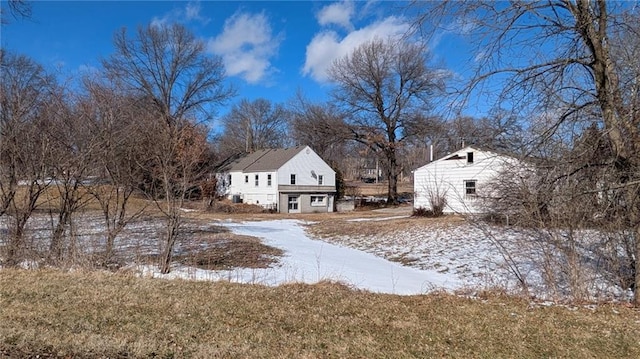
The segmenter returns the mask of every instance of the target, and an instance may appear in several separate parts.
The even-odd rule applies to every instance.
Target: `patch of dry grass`
[[[463,218],[456,216],[447,216],[438,218],[415,217],[381,220],[349,221],[350,218],[339,219],[337,218],[331,220],[319,221],[307,227],[310,234],[317,237],[324,238],[329,238],[337,236],[382,236],[405,231],[412,228],[419,227],[429,230],[435,226],[443,226],[454,225],[463,221]],[[360,216],[363,218],[375,219],[376,217],[385,218],[378,213],[376,215],[364,216]]]
[[[329,283],[314,285],[293,284],[274,288],[237,284],[158,280],[100,273],[66,273],[54,271],[5,270],[0,271],[0,356],[21,357],[40,355],[54,357],[145,357],[212,358],[216,357],[265,358],[411,358],[441,357],[476,358],[512,357],[525,358],[554,357],[594,357],[609,358],[640,357],[640,345],[637,334],[640,329],[640,314],[638,310],[622,306],[604,305],[596,309],[532,306],[525,300],[490,295],[485,300],[471,299],[442,294],[404,297],[355,291],[341,285]]]
[[[183,246],[182,251],[179,255],[175,256],[174,260],[188,266],[211,270],[220,270],[236,268],[267,268],[272,264],[277,262],[277,257],[282,256],[283,251],[277,248],[265,245],[258,238],[233,234],[226,229],[221,227],[226,232],[206,236],[199,240],[195,241],[189,241],[187,245]]]
[[[348,186],[352,186],[356,188],[358,193],[363,196],[369,196],[386,197],[388,193],[388,184],[385,180],[379,183],[366,183],[358,181],[350,181],[346,183]],[[413,193],[413,183],[409,182],[398,182],[398,193]]]

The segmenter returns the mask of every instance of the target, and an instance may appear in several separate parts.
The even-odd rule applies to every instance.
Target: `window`
[[[296,183],[296,176],[295,174],[291,174],[290,177],[290,183],[291,185],[295,185]]]
[[[326,197],[324,196],[315,196],[313,195],[309,198],[311,198],[310,205],[313,206],[325,206],[326,201]]]
[[[323,175],[318,175],[318,185],[323,185]]]
[[[272,176],[273,175],[269,174],[267,176],[267,186],[271,186],[272,184]]]
[[[249,176],[247,175],[245,175],[245,183],[249,183]]]
[[[467,155],[467,164],[472,164],[474,161],[474,153],[472,152],[468,152]]]
[[[289,196],[288,199],[288,207],[289,211],[297,211],[298,209],[298,196]]]
[[[465,196],[471,197],[475,197],[476,195],[476,180],[465,180],[464,182],[465,192]]]
[[[229,186],[233,183],[231,182],[232,178],[231,174],[228,174],[227,177],[227,183]]]
[[[255,187],[258,187],[259,183],[259,176],[257,173],[255,176],[255,181],[254,179],[255,185]]]

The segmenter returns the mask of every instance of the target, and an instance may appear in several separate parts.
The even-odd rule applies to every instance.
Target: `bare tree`
[[[180,209],[189,188],[198,176],[200,146],[190,149],[187,145],[199,137],[201,132],[194,122],[205,123],[214,114],[215,107],[233,95],[233,91],[224,85],[224,68],[220,58],[207,54],[203,43],[183,26],[175,24],[162,26],[149,25],[138,29],[135,38],[128,37],[125,28],[114,36],[115,53],[102,63],[108,74],[122,82],[135,94],[146,101],[151,108],[149,114],[152,118],[149,129],[155,133],[148,133],[149,159],[143,164],[151,177],[151,193],[166,219],[166,232],[163,241],[163,252],[160,262],[160,270],[164,273],[169,272],[172,253],[182,222]]]
[[[182,208],[192,189],[205,177],[207,168],[208,145],[206,141],[206,128],[199,126],[187,121],[171,126],[153,119],[146,119],[151,122],[144,128],[151,131],[146,133],[145,141],[148,141],[144,147],[151,165],[149,167],[152,180],[149,190],[158,208],[166,220],[166,236],[161,244],[160,263],[160,269],[162,273],[168,273],[173,255],[173,249],[177,241],[180,228],[183,223]]]
[[[162,120],[170,124],[175,120],[188,118],[209,121],[215,112],[215,107],[229,99],[233,94],[233,90],[224,85],[224,68],[221,58],[206,53],[204,44],[182,25],[173,24],[171,25],[150,25],[138,28],[135,38],[129,38],[124,28],[113,36],[116,53],[102,63],[109,75],[122,81],[133,91],[151,100]]]
[[[6,263],[13,265],[19,262],[27,250],[24,235],[25,225],[38,206],[40,198],[49,185],[47,178],[49,171],[47,160],[50,152],[50,138],[44,129],[49,121],[45,113],[54,88],[54,81],[40,66],[28,58],[0,50],[0,128],[0,217],[7,214],[11,221],[11,228],[6,250]]]
[[[314,103],[305,98],[302,94],[298,94],[295,100],[293,100],[289,106],[291,114],[289,127],[291,136],[297,145],[308,145],[314,149],[325,161],[335,164],[331,167],[341,167],[340,164],[348,150],[348,143],[351,139],[351,135],[344,118],[344,114],[337,108],[330,103]],[[344,173],[345,168],[339,168]]]
[[[51,263],[58,263],[76,259],[78,253],[76,229],[74,218],[79,211],[83,209],[90,199],[84,185],[95,168],[96,151],[99,145],[91,132],[88,119],[77,105],[65,91],[59,89],[48,108],[49,126],[39,129],[47,132],[51,139],[51,149],[50,156],[47,161],[51,170],[52,190],[47,193],[51,205],[52,225],[52,234],[49,249],[48,258]]]
[[[32,11],[31,2],[26,0],[8,0],[6,3],[7,8],[3,9],[0,6],[0,24],[6,24],[10,21],[6,18],[7,11],[11,14],[13,18],[17,19],[22,18],[28,18],[32,16]],[[1,5],[4,6],[4,1]]]
[[[388,180],[388,196],[387,203],[394,204],[398,201],[397,183],[399,173],[398,150],[404,141],[413,134],[404,131],[409,123],[417,118],[416,113],[428,110],[431,98],[443,85],[443,73],[427,67],[428,54],[424,48],[416,44],[394,39],[375,39],[358,47],[350,54],[334,62],[329,72],[330,78],[337,84],[333,96],[348,114],[347,118],[348,126],[352,139],[365,144],[373,151],[380,154],[385,161],[386,176]]]
[[[226,153],[230,155],[245,152],[249,153],[257,150],[269,148],[278,148],[285,144],[285,138],[286,128],[288,123],[289,113],[282,104],[273,104],[268,100],[260,98],[252,101],[244,99],[232,107],[230,113],[222,118],[223,127],[223,131],[219,146],[221,153]]]
[[[142,181],[143,171],[139,164],[147,157],[140,140],[146,130],[142,125],[146,122],[137,120],[147,116],[147,111],[143,103],[134,98],[129,97],[114,84],[86,79],[84,83],[87,93],[80,106],[88,124],[96,145],[94,160],[95,168],[86,190],[99,203],[106,229],[106,237],[103,264],[108,265],[112,259],[116,239],[129,223],[139,217],[144,211],[146,206],[130,209],[129,203]]]
[[[549,169],[543,177],[549,189],[563,188],[562,203],[551,201],[545,210],[554,213],[553,206],[584,216],[583,210],[585,198],[592,198],[594,189],[601,198],[611,198],[606,207],[621,216],[619,233],[631,233],[633,246],[633,283],[635,304],[640,305],[640,261],[640,156],[640,119],[637,113],[637,95],[633,90],[638,78],[637,68],[638,58],[628,58],[623,65],[616,44],[623,44],[615,37],[626,38],[626,42],[637,39],[637,29],[630,25],[638,22],[637,8],[627,7],[621,2],[607,2],[603,0],[560,0],[545,2],[512,1],[506,5],[492,2],[450,2],[422,12],[421,24],[425,26],[435,13],[444,14],[433,10],[444,10],[449,19],[454,18],[473,29],[472,33],[478,44],[477,73],[463,92],[467,98],[476,94],[488,80],[504,80],[502,90],[495,99],[502,105],[530,115],[533,127],[542,127],[531,152],[542,149],[548,160],[544,167]],[[568,160],[546,151],[548,141],[561,132],[561,139],[555,143],[574,147],[575,139],[584,135],[592,122],[596,124],[607,147],[611,149],[609,157],[575,156]],[[600,168],[599,189],[574,184],[587,180],[593,168]],[[549,223],[545,222],[540,224],[549,228]],[[596,205],[590,215],[595,215]],[[628,48],[626,44],[618,48]]]

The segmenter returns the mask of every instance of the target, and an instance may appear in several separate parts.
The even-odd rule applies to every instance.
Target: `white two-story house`
[[[274,208],[281,213],[297,213],[332,212],[334,207],[334,199],[336,191],[335,172],[327,163],[308,146],[301,146],[293,148],[261,150],[248,154],[229,163],[219,170],[220,178],[224,180],[225,195],[235,202],[239,202],[260,205],[266,208]]]

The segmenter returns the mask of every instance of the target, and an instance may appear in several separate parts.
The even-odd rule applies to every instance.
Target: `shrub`
[[[433,217],[439,217],[443,215],[443,211],[445,206],[446,206],[446,199],[445,195],[440,194],[436,193],[431,193],[429,197],[429,201],[431,206],[431,210],[433,214]]]

